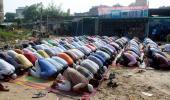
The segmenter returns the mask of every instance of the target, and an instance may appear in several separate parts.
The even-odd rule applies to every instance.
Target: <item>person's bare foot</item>
[[[0,91],[6,91],[6,92],[10,90],[8,88],[4,86],[0,83]]]
[[[57,85],[57,82],[55,80],[51,86],[52,89],[55,89]]]

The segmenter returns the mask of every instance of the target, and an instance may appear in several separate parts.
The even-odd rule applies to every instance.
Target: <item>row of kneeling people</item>
[[[91,92],[93,91],[93,87],[97,87],[98,86],[100,81],[102,77],[102,74],[106,71],[107,67],[115,57],[119,51],[116,50],[114,46],[115,45],[107,44],[104,46],[103,46],[94,52],[92,53],[85,59],[80,62],[79,65],[73,66],[73,68],[67,67],[67,68],[62,70],[56,79],[57,80],[53,83],[52,88],[56,88],[61,90],[68,91],[72,90],[76,92],[82,93],[83,92]],[[121,39],[123,41],[122,46],[126,44],[127,40],[126,38],[123,38],[119,39],[119,43]],[[122,48],[120,46],[118,43],[114,42],[116,43],[118,48]]]
[[[86,40],[87,38],[81,40],[78,38],[75,40],[70,38],[71,42],[69,42],[66,40],[53,41],[52,43],[46,42],[48,41],[43,41],[43,44],[38,44],[38,46],[31,42],[31,46],[29,46],[21,50],[20,49],[10,50],[3,52],[0,53],[0,64],[1,62],[0,69],[0,79],[8,80],[11,78],[16,79],[17,75],[24,74],[21,72],[29,71],[30,74],[36,77],[44,78],[46,79],[54,77],[55,78],[57,77],[59,73],[63,73],[63,75],[69,75],[64,77],[66,77],[72,79],[68,81],[71,83],[69,84],[75,84],[77,78],[79,83],[85,79],[86,79],[91,80],[92,83],[98,82],[90,79],[96,78],[95,79],[99,80],[101,79],[101,75],[106,69],[107,68],[102,66],[110,64],[116,54],[117,54],[118,50],[127,40],[126,38],[118,39],[119,41],[113,42],[114,40],[110,39],[109,41],[113,44],[109,44],[104,41],[102,41],[102,38],[96,38],[94,37],[89,39],[90,43]],[[64,45],[69,45],[73,43],[73,42],[78,44],[76,45],[78,46],[70,47]],[[60,48],[59,52],[54,48]],[[70,77],[72,73],[74,77]],[[86,59],[82,61],[83,58],[88,58]],[[78,42],[82,42],[79,45]],[[120,40],[124,42],[120,42]],[[61,86],[62,88],[62,84],[60,84]],[[76,63],[77,65],[73,64]],[[71,81],[76,80],[73,82]],[[91,88],[91,85],[87,85],[90,86]]]
[[[142,63],[143,61],[141,58],[141,56],[140,43],[138,39],[139,38],[132,38],[134,39],[130,40],[122,52],[122,53],[118,59],[117,58],[116,64],[118,64],[129,67],[139,66],[139,63]]]
[[[161,69],[166,70],[170,69],[170,62],[166,55],[165,55],[159,47],[157,43],[153,41],[149,38],[145,38],[144,42],[143,42],[145,54],[147,66],[152,67],[156,69]]]

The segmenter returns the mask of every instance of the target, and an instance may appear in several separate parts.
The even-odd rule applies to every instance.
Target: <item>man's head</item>
[[[95,79],[91,79],[89,82],[89,84],[90,84],[94,87],[98,87],[99,85],[99,81]]]
[[[118,64],[121,64],[122,65],[124,61],[123,57],[122,56],[118,58],[116,62],[116,66]]]

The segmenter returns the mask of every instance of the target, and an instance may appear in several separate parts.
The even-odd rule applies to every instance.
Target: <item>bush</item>
[[[167,37],[167,42],[170,42],[170,34],[168,34]]]
[[[16,36],[11,32],[7,32],[0,29],[0,38],[3,40],[11,39],[9,38]]]

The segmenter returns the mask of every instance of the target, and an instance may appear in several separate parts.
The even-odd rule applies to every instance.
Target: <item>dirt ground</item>
[[[152,69],[148,70],[143,71],[145,72],[137,73],[138,69],[117,68],[116,68],[113,68],[110,72],[112,73],[113,71],[116,75],[116,79],[113,79],[118,83],[118,87],[112,88],[108,87],[107,85],[108,81],[107,80],[103,82],[101,86],[98,90],[96,95],[93,97],[91,97],[91,100],[170,100],[170,71],[157,71]],[[48,91],[42,90],[35,90],[24,87],[19,85],[8,83],[2,83],[5,85],[9,86],[10,92],[0,92],[0,100],[36,100],[34,99],[36,98],[32,98],[33,94],[40,92],[46,93],[46,96],[41,98],[36,99],[37,100],[77,100],[80,98],[63,97],[65,96],[58,95],[51,93],[46,92]],[[146,96],[148,95],[141,93],[143,92],[148,93],[152,96]]]

